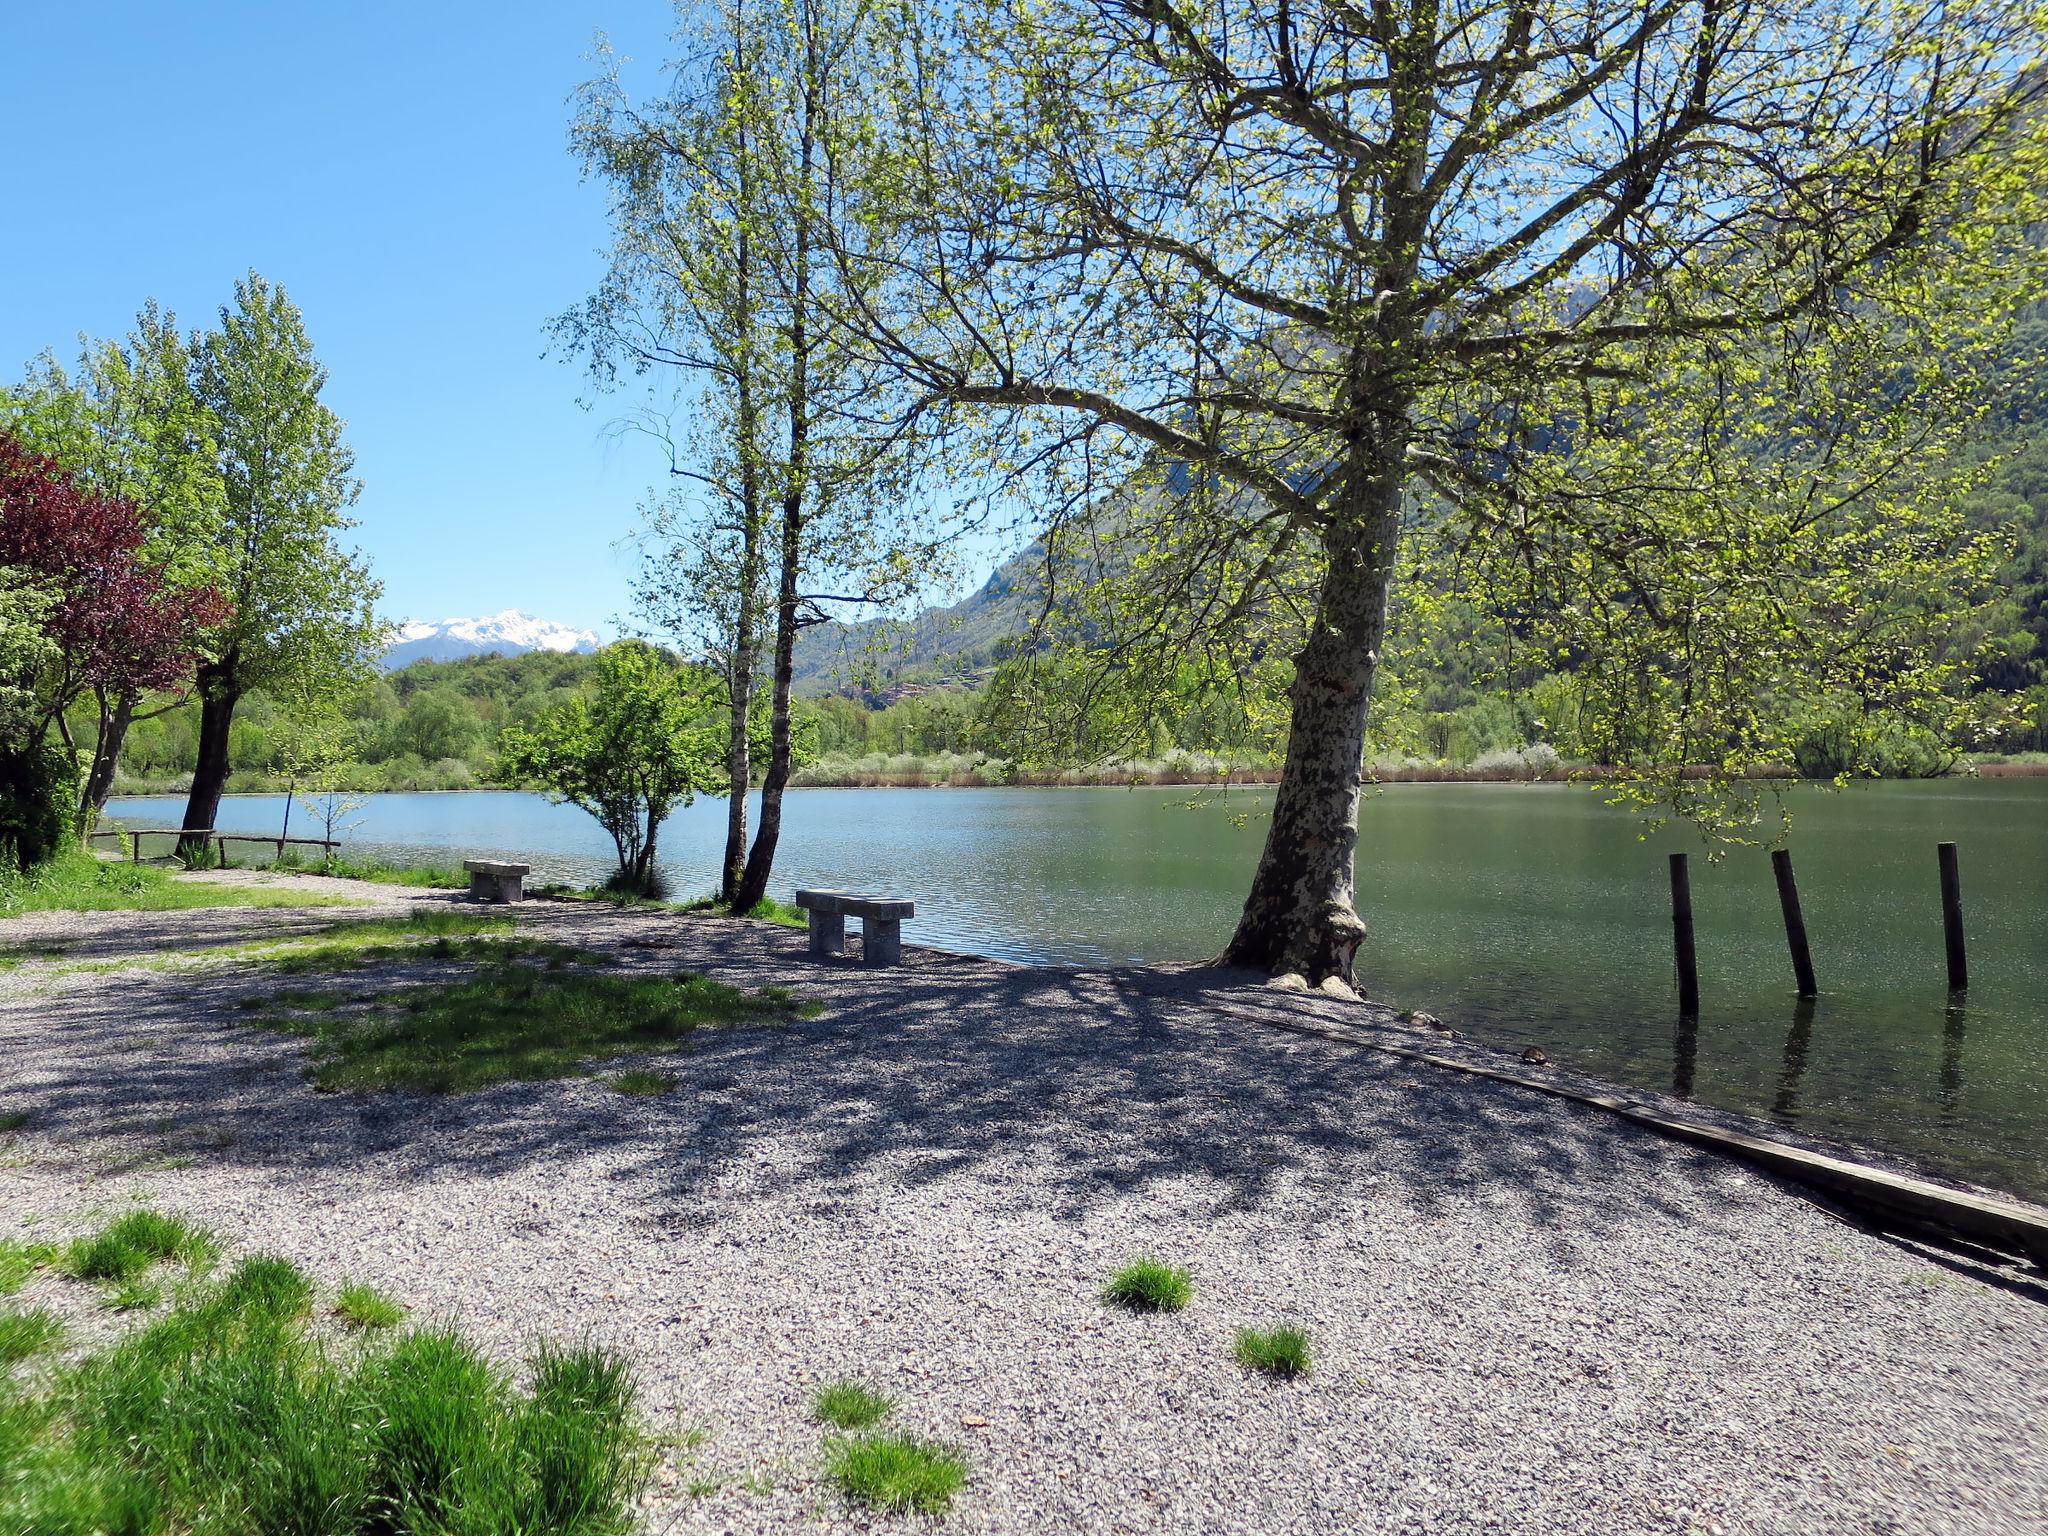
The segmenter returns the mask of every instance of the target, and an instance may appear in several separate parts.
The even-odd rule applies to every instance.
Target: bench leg
[[[887,966],[899,964],[901,951],[900,934],[900,919],[863,918],[863,959],[866,964]]]
[[[502,903],[515,903],[523,900],[523,877],[515,875],[499,877],[496,899]]]
[[[845,922],[843,914],[811,910],[807,912],[808,919],[809,953],[814,956],[827,957],[843,954]]]
[[[492,900],[492,878],[483,872],[471,872],[469,894],[472,900],[487,901]]]

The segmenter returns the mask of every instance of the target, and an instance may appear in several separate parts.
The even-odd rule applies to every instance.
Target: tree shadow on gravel
[[[1012,967],[913,950],[889,972],[807,959],[801,933],[629,912],[546,923],[547,936],[615,950],[622,970],[687,968],[747,986],[782,984],[826,1004],[822,1016],[774,1027],[703,1030],[690,1050],[657,1058],[682,1084],[660,1099],[626,1100],[591,1080],[513,1084],[466,1096],[320,1094],[301,1079],[298,1042],[247,1026],[242,1000],[277,982],[258,969],[76,977],[0,1009],[0,1053],[13,1063],[0,1111],[29,1110],[35,1129],[124,1148],[124,1137],[194,1160],[400,1181],[509,1174],[571,1159],[602,1157],[654,1220],[698,1223],[771,1194],[793,1192],[825,1211],[877,1176],[906,1186],[978,1179],[983,1200],[1071,1217],[1105,1202],[1155,1194],[1220,1216],[1282,1198],[1302,1221],[1385,1197],[1424,1217],[1444,1203],[1499,1198],[1536,1223],[1593,1231],[1654,1210],[1697,1220],[1731,1195],[1697,1173],[1714,1160],[1538,1095],[1235,1019],[1191,998],[1143,995],[1107,973]],[[393,964],[347,978],[348,988],[374,992],[451,974],[445,965]]]

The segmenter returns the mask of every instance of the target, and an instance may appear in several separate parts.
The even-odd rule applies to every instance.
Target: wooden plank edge
[[[1615,1095],[1585,1092],[1554,1081],[1365,1037],[1338,1023],[1274,1016],[1211,998],[1203,1001],[1234,1017],[1377,1052],[1414,1063],[1492,1081],[1607,1112],[1642,1128],[1753,1164],[1796,1183],[1819,1189],[1843,1204],[1887,1222],[1933,1228],[2001,1252],[2021,1256],[2048,1273],[2048,1209],[2017,1201],[1990,1198],[1754,1135],[1682,1119]]]

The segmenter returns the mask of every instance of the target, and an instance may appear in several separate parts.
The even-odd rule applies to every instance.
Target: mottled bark
[[[775,647],[771,691],[770,761],[763,778],[759,822],[739,887],[731,900],[735,911],[749,911],[765,898],[779,841],[783,798],[791,773],[791,703],[795,638],[799,627],[798,585],[801,536],[801,497],[792,494],[784,514]]]
[[[1219,961],[1276,973],[1298,972],[1313,983],[1333,976],[1352,982],[1354,958],[1367,930],[1353,907],[1354,871],[1366,723],[1386,629],[1387,601],[1397,543],[1402,477],[1390,451],[1357,455],[1351,471],[1356,491],[1344,497],[1343,517],[1325,536],[1328,561],[1313,627],[1297,658],[1290,693],[1289,746],[1262,855],[1235,933]]]

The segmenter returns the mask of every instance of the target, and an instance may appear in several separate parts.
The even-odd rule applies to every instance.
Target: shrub
[[[1299,1328],[1283,1327],[1270,1330],[1242,1329],[1236,1336],[1234,1352],[1239,1363],[1247,1369],[1284,1377],[1306,1376],[1312,1368],[1307,1335]]]
[[[966,1478],[966,1462],[960,1453],[950,1447],[904,1435],[864,1434],[832,1439],[827,1446],[827,1473],[849,1499],[886,1511],[910,1511],[934,1515],[944,1513]]]
[[[1192,1278],[1189,1271],[1142,1257],[1118,1270],[1104,1289],[1103,1298],[1110,1303],[1139,1311],[1179,1311],[1187,1306],[1193,1294]]]

